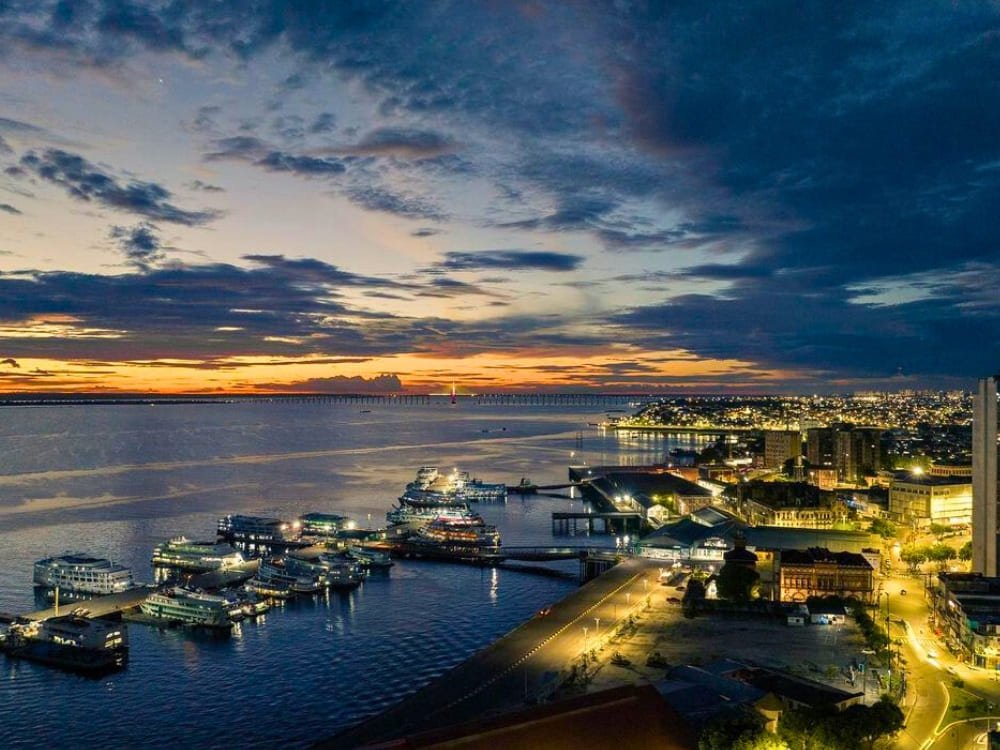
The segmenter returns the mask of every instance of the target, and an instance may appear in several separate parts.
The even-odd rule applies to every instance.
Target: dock
[[[561,684],[571,666],[586,650],[598,648],[616,624],[646,605],[646,597],[657,593],[657,562],[633,557],[583,586],[392,707],[320,743],[316,747],[337,750],[384,742],[427,730],[451,725],[516,708],[543,699]]]
[[[611,512],[552,512],[552,535],[573,535],[584,532],[589,534],[600,533],[610,534],[631,533],[640,533],[645,519],[637,512],[609,511]]]
[[[141,584],[132,589],[120,593],[63,603],[58,607],[52,607],[28,613],[22,616],[34,620],[43,620],[63,614],[67,614],[77,608],[87,610],[88,617],[97,618],[119,615],[138,606],[154,593],[174,584]],[[216,589],[243,583],[255,575],[259,566],[259,560],[249,560],[241,565],[224,571],[213,571],[192,576],[185,585],[195,588],[206,589]]]

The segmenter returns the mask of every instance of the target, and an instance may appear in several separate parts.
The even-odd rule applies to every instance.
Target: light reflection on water
[[[661,460],[671,440],[623,438],[584,425],[600,420],[600,408],[556,409],[393,407],[358,416],[357,408],[291,402],[278,404],[184,405],[152,408],[122,406],[2,409],[0,428],[0,613],[33,610],[32,563],[73,548],[108,557],[132,567],[137,581],[153,580],[149,556],[154,545],[182,533],[192,539],[212,538],[218,516],[233,512],[294,516],[311,511],[344,513],[361,522],[379,522],[420,465],[457,466],[486,481],[564,482],[570,461],[621,463]],[[130,661],[124,672],[94,680],[0,657],[0,748],[95,746],[114,748],[158,744],[261,748],[303,746],[398,700],[574,589],[574,582],[510,571],[404,560],[350,592],[289,601],[256,618],[241,621],[228,638],[206,638],[184,630],[130,625]],[[551,537],[551,511],[583,507],[580,500],[512,496],[507,504],[479,506],[478,511],[501,531],[505,547],[609,541]],[[575,573],[575,561],[562,567]]]

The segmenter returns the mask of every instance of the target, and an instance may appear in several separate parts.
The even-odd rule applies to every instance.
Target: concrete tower
[[[1000,575],[998,568],[998,506],[997,394],[997,377],[979,379],[974,404],[973,427],[973,508],[972,517],[973,545],[972,570],[988,576]]]

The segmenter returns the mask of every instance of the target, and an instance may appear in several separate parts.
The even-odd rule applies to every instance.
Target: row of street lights
[[[600,627],[601,617],[594,617],[595,625],[595,639],[599,641]],[[587,638],[589,630],[589,626],[582,626],[584,637],[584,652],[588,652],[588,642]],[[632,591],[625,592],[626,606],[628,609],[630,606]],[[613,603],[614,609],[613,622],[617,622],[617,601]],[[648,579],[643,578],[644,591],[648,591]]]

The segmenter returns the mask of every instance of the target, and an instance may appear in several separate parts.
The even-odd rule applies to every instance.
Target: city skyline
[[[422,3],[143,3],[107,2],[7,3],[0,12],[0,392],[448,392],[540,390],[654,393],[811,393],[932,388],[971,390],[976,377],[1000,370],[1000,231],[994,217],[1000,185],[999,7],[907,2],[879,6],[813,3],[702,4]]]

